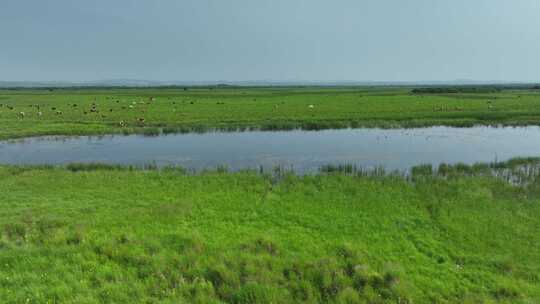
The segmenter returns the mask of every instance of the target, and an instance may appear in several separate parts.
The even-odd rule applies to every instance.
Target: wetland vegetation
[[[485,125],[538,125],[540,121],[540,94],[537,90],[521,89],[466,88],[442,93],[435,88],[424,89],[423,94],[414,94],[414,88],[396,87],[265,87],[251,88],[218,86],[214,87],[175,88],[50,89],[0,89],[0,139],[44,135],[70,135],[124,133],[141,133],[151,135],[216,129],[225,130],[260,129],[264,130],[319,129],[357,127],[418,127],[438,125],[460,126]]]
[[[324,174],[298,176],[289,173],[263,174],[248,171],[233,173],[209,171],[193,175],[178,169],[144,170],[102,165],[74,165],[68,168],[0,166],[0,191],[2,195],[0,258],[0,300],[4,303],[128,303],[133,302],[198,303],[536,303],[540,298],[540,186],[537,172],[527,177],[528,184],[514,185],[485,172],[489,168],[511,168],[537,161],[531,158],[489,166],[446,166],[442,171],[420,166],[415,170],[413,179],[386,173],[363,174],[346,168],[329,170]]]
[[[506,162],[415,166],[407,174],[376,168],[370,171],[352,164],[325,165],[315,174],[299,175],[284,169],[230,172],[224,167],[192,173],[181,168],[149,166],[142,168],[102,163],[72,163],[65,166],[26,166],[0,165],[0,303],[413,303],[540,303],[540,175],[538,158],[519,158]],[[533,90],[501,90],[485,92],[411,92],[411,88],[198,88],[0,90],[0,139],[42,135],[67,135],[129,133],[157,134],[222,129],[315,129],[372,126],[385,128],[440,125],[469,126],[478,124],[538,125],[540,121],[540,94]]]

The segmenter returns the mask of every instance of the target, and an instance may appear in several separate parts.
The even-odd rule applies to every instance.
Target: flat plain
[[[349,127],[382,127],[386,128],[431,126],[435,125],[470,126],[477,124],[490,125],[523,125],[540,124],[540,90],[514,90],[447,93],[437,94],[413,94],[410,88],[377,87],[373,88],[355,87],[336,88],[332,87],[264,88],[242,88],[202,87],[185,89],[177,88],[74,89],[32,90],[27,89],[9,90],[0,90],[0,139],[44,135],[69,135],[121,133],[144,133],[201,131],[215,129],[229,130],[252,128],[268,130],[344,128]]]
[[[61,167],[0,165],[0,303],[519,303],[540,303],[540,178],[538,157],[488,165],[418,166],[405,176],[392,173],[357,171],[349,166],[327,167],[318,174],[299,176],[291,172],[228,172],[224,168],[192,174],[180,168],[140,169],[102,164],[73,164]],[[7,139],[29,136],[127,133],[155,135],[159,133],[241,129],[316,129],[373,126],[382,128],[437,125],[467,126],[477,124],[531,125],[540,123],[540,94],[533,90],[437,94],[414,94],[406,88],[257,88],[115,89],[1,90],[0,95],[0,138]],[[521,179],[501,178],[510,171]]]

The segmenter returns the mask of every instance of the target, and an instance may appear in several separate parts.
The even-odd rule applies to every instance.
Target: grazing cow
[[[40,111],[36,114],[40,117],[41,117],[43,113]]]
[[[314,107],[314,105],[309,105],[308,107],[311,109],[315,108]]]
[[[19,112],[18,115],[20,118],[24,118],[25,116],[25,112]]]

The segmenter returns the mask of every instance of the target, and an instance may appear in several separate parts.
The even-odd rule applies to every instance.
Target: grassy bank
[[[3,207],[0,214],[0,303],[135,303],[303,303],[538,303],[540,299],[540,188],[536,181],[525,187],[516,187],[490,176],[473,174],[481,169],[447,168],[444,178],[420,166],[413,181],[395,176],[351,176],[336,173],[300,177],[292,175],[267,176],[249,172],[235,173],[208,172],[194,175],[185,174],[180,170],[133,170],[117,167],[78,165],[67,169],[42,167],[0,167],[0,201]]]
[[[412,94],[410,89],[404,88],[208,88],[170,89],[106,89],[0,90],[0,139],[40,135],[70,135],[120,133],[145,133],[202,131],[212,129],[227,130],[253,128],[269,130],[302,128],[309,129],[356,127],[416,127],[436,125],[469,126],[477,124],[496,124],[515,125],[540,124],[540,96],[537,90],[444,93],[438,94]]]

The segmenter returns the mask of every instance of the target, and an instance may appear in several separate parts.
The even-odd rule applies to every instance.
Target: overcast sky
[[[216,80],[327,80],[424,81],[465,79],[491,80],[540,81],[540,0],[244,0],[91,0],[0,0],[0,80],[70,80],[133,79],[195,81]]]

